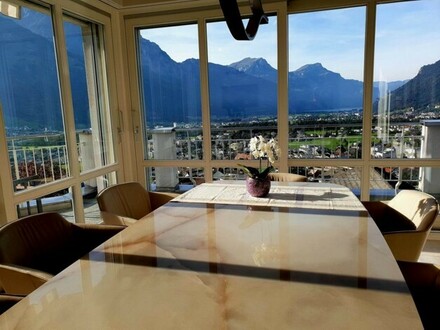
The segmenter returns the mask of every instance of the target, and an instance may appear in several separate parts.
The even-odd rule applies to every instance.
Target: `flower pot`
[[[246,181],[246,185],[247,191],[251,196],[256,197],[266,197],[268,194],[270,190],[271,185],[271,181],[269,177],[268,177],[261,179],[255,179],[247,176]]]

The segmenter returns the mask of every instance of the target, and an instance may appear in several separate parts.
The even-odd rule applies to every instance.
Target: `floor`
[[[420,262],[425,262],[440,265],[440,240],[436,239],[437,240],[428,240],[425,245],[424,249],[419,259]]]

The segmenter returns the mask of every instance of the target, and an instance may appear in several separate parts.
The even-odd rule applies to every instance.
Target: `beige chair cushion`
[[[388,206],[396,210],[407,218],[412,221],[418,230],[429,230],[432,226],[438,213],[438,204],[436,199],[432,196],[423,192],[415,190],[402,190],[391,200],[389,201]]]
[[[4,265],[0,264],[0,282],[3,287],[5,292],[12,293],[19,295],[26,295],[39,287],[49,280],[53,277],[53,275],[24,267]]]
[[[383,202],[363,202],[371,217],[375,220],[376,224],[382,233],[388,232],[408,230],[416,230],[417,228],[415,224],[409,219],[399,212],[387,204]]]
[[[0,314],[2,314],[8,310],[10,308],[23,299],[23,296],[14,295],[6,294],[0,294]]]
[[[401,190],[393,199],[388,202],[362,202],[383,234],[386,241],[394,256],[398,260],[417,261],[424,246],[427,238],[438,213],[438,204],[436,199],[432,196],[423,192],[412,190]]]

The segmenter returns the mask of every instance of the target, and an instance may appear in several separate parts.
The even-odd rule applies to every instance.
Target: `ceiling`
[[[144,6],[174,4],[189,4],[193,3],[194,7],[200,7],[209,5],[216,5],[220,6],[219,4],[219,0],[99,0],[114,7],[119,9],[124,8],[137,7]],[[241,5],[249,6],[249,0],[236,0]],[[267,3],[274,2],[278,2],[281,0],[261,0],[262,4]]]
[[[195,7],[199,6],[202,2],[205,6],[207,3],[212,4],[218,4],[218,0],[99,0],[110,5],[117,8],[124,8],[144,6],[155,5],[173,4],[190,3],[194,3]],[[243,2],[243,0],[238,0],[239,3]],[[248,1],[244,1],[245,3],[249,3]]]

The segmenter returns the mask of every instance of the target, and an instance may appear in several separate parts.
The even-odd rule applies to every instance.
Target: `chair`
[[[7,311],[10,308],[23,299],[23,296],[14,295],[6,294],[0,294],[0,315]]]
[[[433,264],[420,262],[398,261],[398,264],[410,291],[425,329],[440,329],[440,320],[438,316],[438,312],[440,309],[440,267]]]
[[[49,212],[28,216],[8,223],[0,227],[0,284],[6,293],[21,295],[26,295],[34,290],[58,273],[108,239],[122,230],[124,226],[112,226],[88,224],[72,224],[59,214],[54,212]]]
[[[128,182],[109,186],[98,193],[97,200],[102,218],[105,224],[114,225],[124,225],[126,226],[134,223],[141,218],[179,195],[175,193],[149,192],[138,182]]]
[[[394,256],[398,260],[417,261],[423,248],[438,213],[438,202],[434,197],[426,193],[414,190],[402,190],[392,199],[388,203],[377,201],[363,203],[371,216],[383,234]]]
[[[276,172],[278,173],[269,173],[268,177],[269,176],[271,180],[271,181],[288,182],[307,182],[307,177],[301,175],[289,173],[282,173]]]

